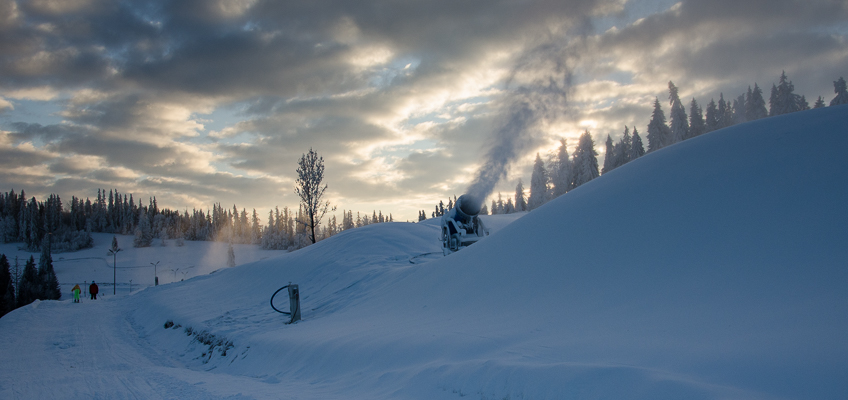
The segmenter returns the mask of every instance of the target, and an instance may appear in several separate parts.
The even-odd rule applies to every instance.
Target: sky
[[[606,135],[618,140],[627,125],[645,135],[655,97],[668,113],[668,81],[674,81],[686,106],[694,97],[703,108],[722,93],[730,100],[757,83],[767,95],[783,71],[811,104],[821,95],[827,103],[833,96],[833,81],[848,74],[848,2],[817,0],[711,0],[672,2],[663,0],[451,1],[216,1],[0,0],[0,191],[21,190],[41,200],[51,193],[95,199],[98,187],[132,195],[144,204],[155,195],[159,206],[179,210],[206,209],[215,203],[264,213],[276,206],[298,207],[294,187],[298,159],[312,148],[325,160],[326,198],[341,211],[391,213],[395,220],[417,220],[418,210],[430,210],[441,200],[463,194],[495,153],[506,153],[490,190],[511,196],[520,178],[527,189],[536,152],[547,158],[565,137],[571,154],[582,131],[590,130],[602,163]]]

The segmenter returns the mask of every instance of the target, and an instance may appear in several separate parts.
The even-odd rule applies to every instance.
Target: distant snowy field
[[[0,370],[0,398],[345,399],[848,399],[848,164],[848,105],[807,111],[733,126],[648,154],[525,215],[488,217],[495,234],[458,253],[440,258],[437,222],[376,224],[348,231],[294,253],[268,252],[249,246],[235,248],[237,268],[225,268],[226,243],[186,242],[185,247],[131,248],[129,237],[119,238],[124,249],[118,256],[119,293],[131,279],[145,288],[128,295],[106,296],[101,301],[40,301],[0,318],[0,344],[7,367]],[[56,273],[63,284],[93,279],[112,282],[111,258],[105,255],[111,236],[96,236],[96,249],[56,255]],[[267,303],[272,292],[290,282],[300,285],[303,321],[289,326]],[[152,262],[160,261],[160,286],[152,288]]]

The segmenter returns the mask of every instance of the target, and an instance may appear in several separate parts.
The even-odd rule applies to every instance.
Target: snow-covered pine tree
[[[501,193],[499,191],[498,195],[498,199],[496,204],[497,210],[497,214],[505,214],[505,203],[503,202]]]
[[[27,305],[35,301],[38,297],[39,288],[40,286],[38,274],[33,256],[32,255],[25,265],[24,270],[19,283],[17,304],[18,308]]]
[[[597,154],[594,148],[594,143],[588,130],[586,130],[580,137],[574,155],[574,171],[575,175],[574,186],[575,188],[599,176]]]
[[[557,169],[556,173],[552,174],[553,196],[557,197],[565,193],[570,190],[573,179],[573,166],[567,150],[567,143],[565,137],[560,140],[560,146],[557,152],[557,161],[556,165]]]
[[[645,154],[643,143],[641,138],[636,127],[634,127],[632,138],[632,142],[630,152],[628,159],[630,161],[637,159]]]
[[[670,114],[670,132],[669,141],[666,145],[673,144],[684,140],[689,137],[689,125],[684,107],[679,97],[678,89],[670,80],[668,84],[669,90],[669,102],[671,107]]]
[[[753,90],[750,90],[750,96],[746,100],[746,120],[751,121],[767,117],[768,113],[761,88],[755,83]]]
[[[629,132],[629,128],[625,125],[625,129],[621,139],[619,141],[614,147],[614,158],[613,167],[616,168],[620,166],[625,164],[630,161],[630,157],[632,150],[632,138]]]
[[[511,198],[507,198],[507,202],[505,204],[504,209],[504,213],[507,214],[515,213],[516,211]]]
[[[39,296],[38,298],[44,300],[59,300],[61,297],[61,291],[57,277],[54,270],[51,251],[51,242],[52,234],[47,234],[42,244],[42,248],[39,263],[38,271],[39,281],[41,285]]]
[[[11,311],[15,308],[15,302],[14,289],[11,274],[11,266],[5,254],[0,254],[0,317],[1,317]]]
[[[528,199],[527,210],[533,210],[544,204],[547,200],[547,192],[548,174],[545,165],[538,152],[537,155],[531,176],[531,182],[530,195]]]
[[[733,124],[738,124],[743,123],[747,121],[746,111],[746,107],[745,94],[741,94],[733,101],[732,116]]]
[[[480,211],[479,215],[489,215],[489,213],[488,208],[486,204],[483,204]]]
[[[820,95],[814,104],[813,108],[822,108],[826,106],[823,98],[822,97]]]
[[[498,214],[497,205],[496,201],[493,198],[491,205],[491,215],[496,215]]]
[[[800,110],[800,96],[794,94],[794,86],[791,81],[789,81],[784,71],[783,71],[777,86],[773,86],[771,98],[769,115],[772,116],[785,114],[795,112]]]
[[[732,106],[725,101],[723,97],[723,93],[720,93],[720,99],[718,103],[718,128],[720,129],[728,127],[733,125],[733,121]]]
[[[719,113],[714,99],[711,99],[708,104],[705,116],[705,133],[707,133],[719,129]]]
[[[651,120],[648,126],[648,133],[647,135],[649,143],[648,148],[648,152],[655,151],[665,146],[667,141],[671,134],[669,127],[666,124],[666,119],[660,105],[658,98],[655,98],[654,108]],[[577,168],[576,163],[574,168]],[[574,187],[579,186],[575,184]],[[580,172],[575,172],[576,174]]]
[[[834,91],[837,95],[830,101],[830,106],[832,106],[844,104],[848,104],[848,89],[846,89],[846,81],[842,76],[836,81],[834,81]]]
[[[518,212],[527,211],[527,200],[526,196],[524,192],[523,182],[521,178],[519,178],[517,185],[515,189],[515,211]]]
[[[147,212],[144,208],[139,208],[139,222],[135,232],[135,237],[133,243],[135,248],[144,247],[148,247],[151,245],[153,238],[151,227]]]
[[[690,122],[689,120],[690,127],[689,134],[689,138],[698,136],[704,133],[706,129],[706,126],[702,111],[694,97],[690,104],[690,116],[689,114]]]
[[[614,157],[615,159],[615,149],[610,135],[608,135],[605,142],[605,159],[601,173],[604,174],[610,171],[615,168],[614,163],[615,165]]]

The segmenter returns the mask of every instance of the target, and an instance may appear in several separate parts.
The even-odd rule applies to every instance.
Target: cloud
[[[703,105],[722,92],[729,98],[756,82],[765,89],[785,69],[801,94],[829,96],[848,59],[845,3],[821,0],[688,0],[678,3],[611,0],[451,1],[402,2],[321,0],[305,2],[199,0],[126,2],[90,0],[12,2],[0,0],[0,128],[4,130],[3,162],[23,165],[0,181],[47,193],[62,188],[84,197],[105,186],[146,197],[156,195],[161,204],[179,208],[219,202],[249,207],[295,206],[291,185],[297,158],[312,147],[326,159],[331,196],[347,208],[412,210],[465,191],[488,152],[511,138],[500,134],[531,109],[513,153],[503,160],[502,181],[488,189],[511,194],[518,176],[529,182],[529,167],[536,152],[547,152],[564,136],[573,147],[585,121],[592,120],[594,139],[621,136],[624,124],[645,131],[653,98],[666,99],[668,80],[676,82],[684,99],[695,97]],[[42,117],[15,105],[18,100],[46,103],[62,111]]]

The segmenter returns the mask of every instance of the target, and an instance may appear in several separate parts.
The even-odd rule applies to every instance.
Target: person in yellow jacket
[[[81,289],[79,285],[77,284],[73,287],[72,291],[73,293],[74,303],[79,303],[80,301],[80,297]]]

